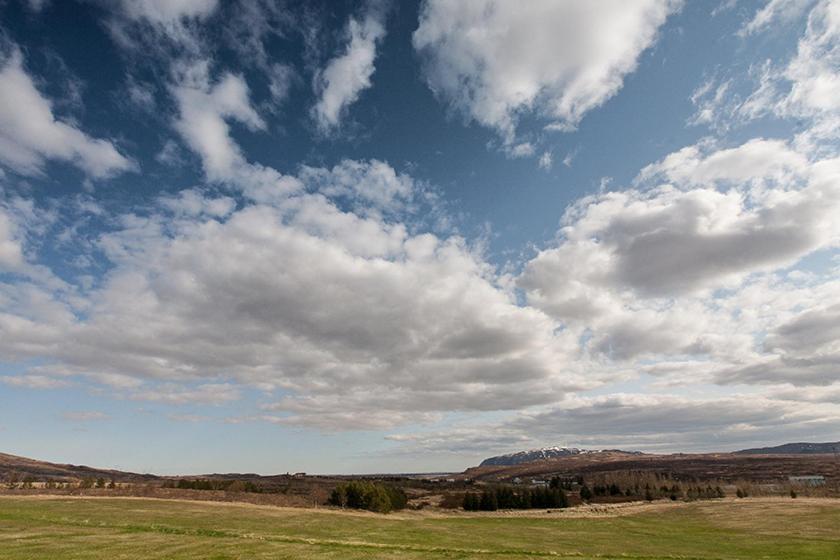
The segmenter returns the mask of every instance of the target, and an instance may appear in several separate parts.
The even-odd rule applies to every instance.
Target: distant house
[[[544,480],[536,479],[532,479],[531,481],[531,485],[538,486],[546,486],[548,485],[548,481]]]
[[[513,484],[514,484],[518,485],[522,483],[522,481],[520,477],[516,477],[512,480]]]
[[[788,481],[792,484],[796,485],[816,487],[817,486],[823,486],[825,483],[825,477],[821,475],[807,475],[805,476],[790,476]]]

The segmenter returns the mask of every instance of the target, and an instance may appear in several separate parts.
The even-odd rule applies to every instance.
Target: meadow
[[[529,513],[485,513],[408,511],[386,515],[325,509],[301,509],[239,504],[133,498],[27,497],[1,496],[0,501],[0,555],[4,560],[197,559],[201,560],[315,558],[366,559],[491,558],[506,559],[547,557],[665,559],[840,559],[840,501],[823,499],[733,499],[685,503],[654,503],[621,508],[574,508],[562,511]]]

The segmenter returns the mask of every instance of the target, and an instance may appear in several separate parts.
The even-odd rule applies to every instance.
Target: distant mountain
[[[577,448],[555,447],[547,448],[535,449],[491,457],[482,461],[479,466],[503,466],[516,465],[546,459],[576,455],[588,452]]]
[[[749,454],[753,455],[768,454],[790,454],[794,455],[807,454],[815,454],[840,453],[840,442],[814,443],[801,442],[799,443],[790,443],[772,447],[767,447],[747,449],[736,451],[735,454]]]
[[[524,451],[487,458],[480,463],[479,467],[490,466],[506,466],[517,465],[537,461],[571,456],[606,452],[608,451],[629,454],[642,454],[639,452],[626,452],[618,450],[589,450],[577,448],[559,447],[549,447]]]

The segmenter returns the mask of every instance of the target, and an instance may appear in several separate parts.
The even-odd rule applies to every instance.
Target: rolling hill
[[[20,479],[30,477],[40,481],[52,480],[57,481],[70,481],[91,478],[95,479],[100,477],[118,482],[140,482],[158,480],[157,476],[149,474],[141,474],[108,469],[100,469],[82,465],[62,464],[41,461],[9,454],[0,453],[0,479],[5,480],[12,475]]]

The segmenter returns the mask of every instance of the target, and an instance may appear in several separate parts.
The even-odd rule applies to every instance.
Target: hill
[[[82,465],[60,464],[36,460],[8,454],[0,453],[0,480],[7,480],[10,476],[14,476],[21,480],[28,477],[41,481],[51,480],[58,481],[71,481],[89,478],[103,478],[120,482],[138,482],[158,480],[158,476],[147,474],[141,474],[110,469],[100,469]]]
[[[529,450],[491,457],[483,460],[479,466],[483,467],[488,466],[509,466],[563,457],[601,453],[617,453],[631,455],[641,455],[641,452],[630,452],[618,450],[589,450],[577,448],[559,447],[544,448]]]
[[[577,448],[553,447],[529,450],[496,456],[485,459],[481,462],[479,466],[499,466],[514,465],[546,459],[575,455],[588,452]]]
[[[767,447],[748,449],[737,451],[736,454],[753,455],[778,454],[790,454],[799,455],[840,453],[840,442],[816,443],[798,442],[800,443],[790,443],[772,447]]]
[[[749,480],[758,483],[776,482],[785,479],[789,476],[822,475],[832,483],[840,481],[840,462],[831,454],[747,454],[725,453],[689,454],[642,454],[611,451],[571,455],[512,465],[486,465],[469,468],[460,476],[465,479],[490,482],[509,482],[516,478],[545,478],[553,476],[580,476],[588,478],[594,475],[632,472],[637,473],[666,474],[680,480],[724,480],[728,481]]]

